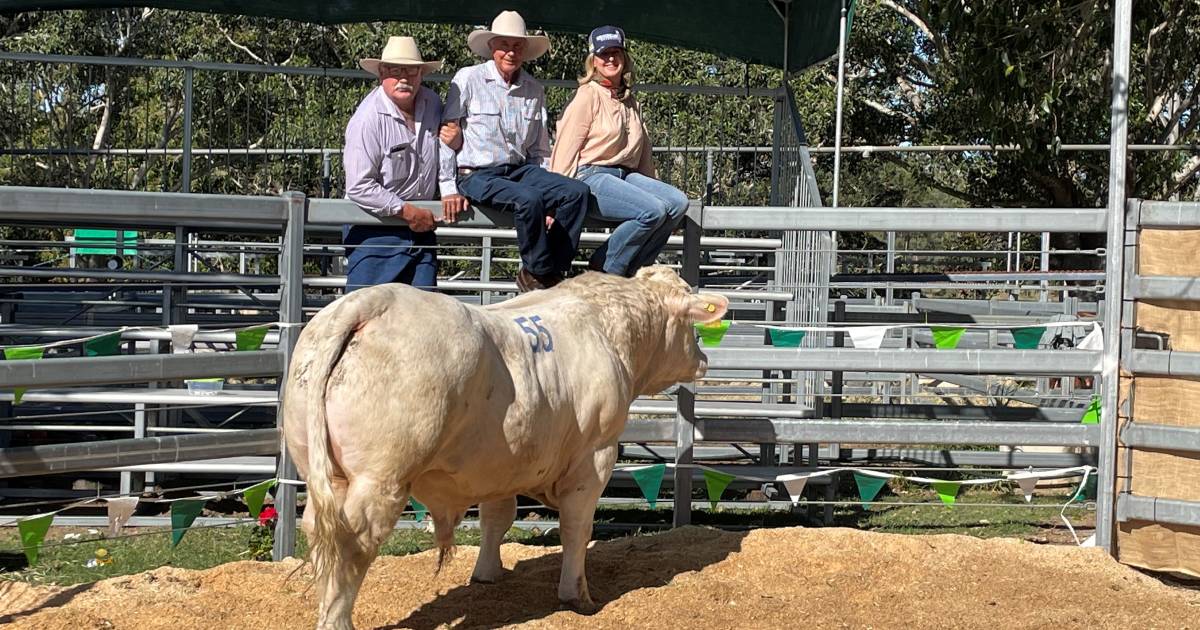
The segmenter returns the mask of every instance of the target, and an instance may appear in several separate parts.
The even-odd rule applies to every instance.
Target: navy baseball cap
[[[615,48],[626,49],[625,34],[622,28],[612,26],[601,26],[592,30],[589,36],[589,41],[590,49],[592,54],[597,54],[606,49]]]

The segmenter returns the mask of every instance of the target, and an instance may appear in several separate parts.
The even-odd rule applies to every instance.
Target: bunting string
[[[1035,484],[1041,480],[1083,476],[1080,485],[1060,511],[1060,516],[1078,544],[1083,545],[1066,515],[1067,508],[1083,499],[1095,468],[1084,466],[1038,471],[1010,471],[1002,477],[954,480],[902,475],[873,469],[851,468],[835,468],[770,476],[741,475],[698,464],[655,463],[646,465],[620,466],[613,471],[629,473],[641,490],[651,509],[655,509],[663,478],[667,468],[701,470],[711,506],[715,509],[728,486],[736,479],[782,484],[794,506],[798,504],[809,479],[848,473],[853,475],[864,509],[869,509],[874,500],[890,480],[897,479],[929,485],[947,507],[954,505],[962,486],[1017,482],[1027,502],[1031,502]],[[107,505],[110,537],[118,537],[142,498],[128,495],[115,495],[74,501],[63,508],[16,519],[22,547],[30,565],[36,564],[45,537],[56,515],[70,509],[102,502]],[[246,522],[256,521],[262,512],[267,491],[278,485],[305,486],[303,480],[267,479],[245,488],[219,492],[212,496],[196,496],[167,499],[146,499],[170,504],[171,546],[176,547],[193,526],[207,502],[239,495],[243,497],[251,516]],[[415,498],[409,498],[416,521],[424,520],[429,510]]]
[[[191,341],[197,334],[213,334],[232,333],[244,336],[248,333],[256,336],[258,330],[279,329],[298,328],[303,327],[306,323],[270,322],[245,326],[200,330],[196,324],[161,326],[124,326],[114,330],[90,335],[37,344],[18,344],[0,345],[0,350],[27,348],[39,348],[46,349],[70,346],[98,341],[107,343],[119,333],[121,337],[114,338],[121,341],[157,339],[177,341],[176,339]],[[0,326],[0,335],[11,336],[25,335],[32,336],[39,336],[36,331],[25,331],[19,328],[9,328]]]

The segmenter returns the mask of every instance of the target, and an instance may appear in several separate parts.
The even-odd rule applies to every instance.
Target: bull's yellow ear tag
[[[707,312],[712,313],[716,311],[716,307],[713,303],[710,303],[706,304],[705,309]]]

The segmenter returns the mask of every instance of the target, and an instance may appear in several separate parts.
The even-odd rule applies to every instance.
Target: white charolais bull
[[[531,496],[559,510],[563,565],[557,594],[564,603],[581,608],[592,607],[583,570],[595,506],[609,479],[630,405],[636,397],[703,376],[707,362],[696,343],[692,323],[721,319],[729,302],[719,295],[694,294],[670,268],[650,266],[629,279],[589,272],[549,290],[535,292],[484,308],[465,305],[450,297],[393,284],[356,291],[325,308],[303,329],[290,368],[283,407],[285,441],[309,488],[304,518],[317,578],[320,628],[350,628],[352,608],[365,573],[412,494],[430,509],[442,561],[453,548],[453,532],[469,506],[480,504],[482,542],[472,580],[492,583],[501,576],[500,543],[516,516],[516,494]]]

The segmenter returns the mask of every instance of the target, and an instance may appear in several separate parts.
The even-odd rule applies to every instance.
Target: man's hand
[[[467,199],[459,194],[453,194],[447,196],[442,199],[443,218],[444,223],[453,223],[457,221],[458,214],[468,209],[469,203]]]
[[[415,232],[429,232],[436,228],[434,215],[430,211],[418,207],[410,203],[405,203],[400,216],[407,222],[410,229]]]
[[[459,151],[462,147],[463,140],[460,126],[457,121],[449,121],[442,124],[439,130],[439,136],[440,140],[455,152]]]

